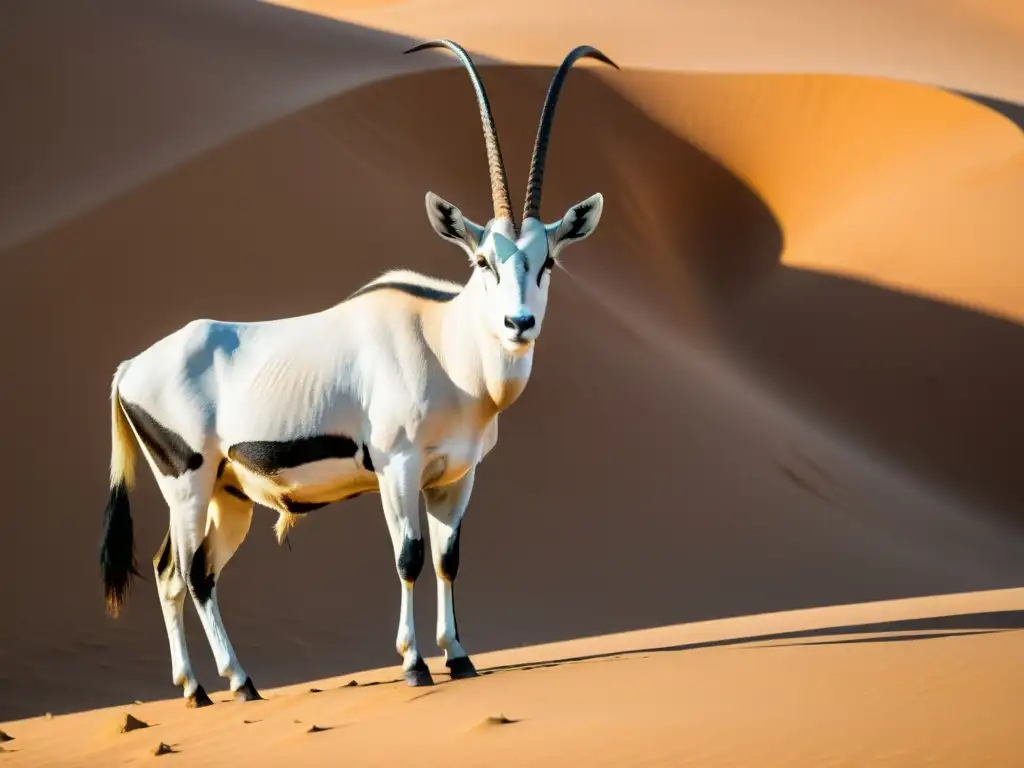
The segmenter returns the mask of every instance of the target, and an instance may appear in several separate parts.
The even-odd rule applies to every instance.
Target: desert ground
[[[1024,6],[1011,0],[623,1],[309,0],[282,5],[254,0],[60,0],[0,5],[0,289],[2,293],[5,511],[0,520],[0,724],[1,765],[110,765],[156,759],[199,765],[246,764],[465,765],[1024,765],[1018,715],[1024,708],[1024,266]],[[446,52],[401,53],[435,36],[459,41],[478,61],[495,115],[516,208],[520,207],[541,106],[553,69],[576,44],[600,47],[621,69],[582,61],[569,75],[555,122],[543,195],[545,220],[598,190],[606,199],[599,231],[561,259],[528,390],[502,418],[499,445],[481,466],[463,532],[458,630],[482,677],[449,683],[434,655],[435,688],[407,688],[393,646],[400,592],[378,497],[368,496],[311,513],[279,548],[265,508],[219,584],[221,607],[236,650],[267,701],[231,702],[191,605],[185,610],[194,665],[216,706],[187,710],[172,683],[163,623],[148,562],[167,530],[167,511],[147,471],[133,497],[136,543],[144,572],[120,618],[105,617],[97,556],[110,453],[108,388],[116,365],[196,317],[256,321],[326,309],[387,268],[405,267],[464,282],[466,258],[429,229],[422,198],[430,189],[485,222],[491,206],[480,122],[466,73]],[[415,606],[421,649],[433,653],[434,581],[420,579]],[[128,713],[150,727],[120,733]]]

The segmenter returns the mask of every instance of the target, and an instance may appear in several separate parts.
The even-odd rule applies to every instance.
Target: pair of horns
[[[495,218],[509,219],[518,232],[513,213],[507,178],[491,110],[483,85],[475,66],[467,52],[459,45],[447,39],[425,42],[407,50],[405,54],[432,48],[446,48],[457,56],[468,72],[475,91],[482,121],[487,154]],[[567,55],[553,76],[546,95],[532,156],[523,215],[523,219],[539,217],[544,168],[555,109],[564,82],[569,70],[575,62],[583,58],[593,58],[608,64],[617,69],[617,65],[600,51],[593,47],[584,45],[575,48]]]

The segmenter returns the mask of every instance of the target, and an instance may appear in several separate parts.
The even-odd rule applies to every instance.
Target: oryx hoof
[[[263,698],[256,689],[251,679],[247,677],[243,685],[234,692],[234,696],[237,701],[248,702],[248,701],[263,700]]]
[[[477,677],[478,673],[469,657],[465,656],[459,658],[453,659],[446,662],[452,680],[456,680]]]
[[[418,658],[415,664],[409,669],[403,671],[403,676],[409,686],[414,687],[429,686],[433,685],[433,680],[429,669],[422,658]]]
[[[213,704],[213,702],[206,693],[204,689],[201,685],[197,685],[196,689],[190,696],[186,697],[185,702],[187,708],[199,708],[209,706]]]

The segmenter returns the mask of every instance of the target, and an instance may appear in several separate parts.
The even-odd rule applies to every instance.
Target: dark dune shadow
[[[1020,447],[1024,442],[1024,328],[1016,323],[848,278],[782,266],[742,301],[729,305],[722,321],[742,359],[754,374],[800,409],[861,443],[874,453],[912,471],[930,485],[981,503],[982,510],[1018,527],[1024,524],[1024,474],[1020,470]]]
[[[990,96],[977,94],[965,91],[953,90],[951,92],[976,102],[1003,116],[1012,122],[1024,133],[1024,105],[1016,102],[1005,100]]]
[[[773,647],[789,647],[835,645],[875,643],[903,642],[960,637],[998,633],[1015,630],[1000,630],[976,630],[961,632],[946,632],[922,634],[888,635],[879,637],[846,639],[838,640],[801,642],[780,644]]]
[[[56,0],[48,3],[3,3],[0,7],[0,100],[6,106],[0,148],[0,248],[8,247],[93,208],[246,129],[349,88],[369,71],[384,75],[417,69],[425,63],[400,54],[416,40],[257,0],[152,0],[143,5],[126,0]]]
[[[197,316],[252,321],[308,312],[331,305],[386,268],[403,266],[462,281],[466,257],[429,232],[422,196],[430,188],[482,222],[488,215],[489,192],[479,120],[465,73],[446,69],[363,88],[252,132],[5,254],[0,279],[6,359],[18,361],[20,375],[0,377],[10,434],[2,456],[13,477],[5,502],[16,513],[0,516],[0,598],[13,621],[0,624],[5,680],[0,719],[173,695],[165,635],[151,577],[137,583],[124,615],[115,623],[103,618],[96,547],[107,490],[110,379],[117,364]],[[757,415],[719,395],[697,372],[656,357],[625,327],[563,275],[557,276],[530,389],[501,423],[501,440],[478,474],[473,504],[464,526],[458,609],[460,635],[472,652],[718,617],[1014,585],[1024,579],[1020,546],[994,547],[965,523],[865,535],[779,470],[774,444],[759,431]],[[602,229],[566,263],[608,290],[619,305],[633,307],[683,336],[714,329],[707,307],[741,307],[738,336],[784,349],[789,306],[765,300],[762,285],[792,284],[792,271],[778,268],[781,230],[763,203],[720,165],[657,124],[583,69],[573,74],[556,122],[544,195],[545,219],[597,190],[607,194]],[[293,552],[275,545],[267,511],[258,509],[251,533],[220,581],[221,609],[236,649],[257,687],[270,687],[397,663],[392,646],[398,611],[393,553],[375,495],[319,510],[292,532]],[[521,201],[538,114],[551,71],[499,67],[485,72],[516,202]],[[141,570],[166,532],[167,512],[147,471],[132,499]],[[977,343],[995,327],[960,309],[937,304],[930,310],[946,330],[969,327],[954,349]],[[221,686],[193,609],[186,608],[188,635],[195,670],[212,696]],[[430,653],[435,595],[428,567],[415,601],[420,643]],[[822,351],[826,374],[842,360],[875,360],[875,340],[852,334],[847,351]],[[858,393],[832,386],[813,363],[799,379],[851,411]],[[814,312],[803,323],[822,327],[822,297],[797,291],[793,303]],[[989,445],[952,452],[977,467]],[[885,300],[898,322],[907,298],[893,293]],[[1019,489],[1000,464],[995,488]],[[912,446],[923,440],[916,421],[906,427]],[[964,417],[941,412],[937,427]],[[869,426],[889,418],[868,413]]]

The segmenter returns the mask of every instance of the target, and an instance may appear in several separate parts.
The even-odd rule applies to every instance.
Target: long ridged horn
[[[457,56],[468,71],[476,96],[480,112],[486,146],[494,213],[494,217],[509,219],[518,232],[513,214],[508,182],[491,110],[484,87],[474,64],[469,55],[461,46],[447,39],[424,42],[407,50],[405,54],[432,48],[446,48]]]
[[[553,76],[544,103],[531,161],[523,217],[524,221],[527,217],[539,218],[542,186],[546,157],[555,109],[565,79],[570,69],[575,62],[583,58],[593,58],[619,69],[618,65],[596,48],[590,46],[582,45],[573,49],[565,58]]]

